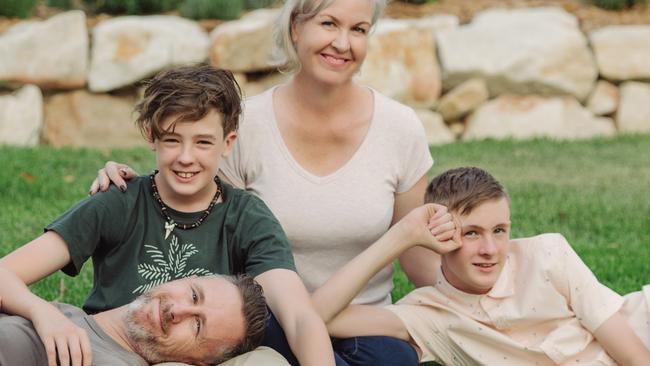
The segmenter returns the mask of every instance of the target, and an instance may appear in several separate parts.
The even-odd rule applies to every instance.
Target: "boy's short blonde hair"
[[[447,206],[448,210],[462,215],[466,215],[471,213],[473,209],[485,202],[497,199],[504,198],[509,200],[508,195],[504,187],[491,175],[487,172],[477,167],[463,167],[449,170],[433,178],[427,187],[425,195],[425,203],[436,203]]]

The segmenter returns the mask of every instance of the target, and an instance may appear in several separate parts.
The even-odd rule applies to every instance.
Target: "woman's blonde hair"
[[[283,65],[282,72],[295,73],[299,71],[301,66],[292,38],[291,32],[292,22],[304,22],[316,16],[319,12],[332,4],[334,0],[285,0],[284,5],[276,22],[274,32],[274,36],[277,49],[276,57]],[[368,0],[374,2],[374,8],[370,26],[374,26],[377,20],[382,13],[388,0]]]

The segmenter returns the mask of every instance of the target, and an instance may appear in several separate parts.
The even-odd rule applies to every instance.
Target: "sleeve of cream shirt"
[[[547,234],[540,236],[542,243],[537,244],[545,246],[552,250],[546,252],[553,264],[549,273],[551,280],[560,293],[564,295],[569,306],[583,326],[592,333],[615,313],[621,309],[624,300],[620,295],[599,282],[593,273],[575,252],[565,238],[560,234]]]

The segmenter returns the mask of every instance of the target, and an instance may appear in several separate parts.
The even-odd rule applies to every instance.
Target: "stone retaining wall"
[[[449,143],[461,139],[550,137],[560,139],[576,139],[627,133],[649,133],[650,126],[650,26],[608,26],[583,35],[575,17],[559,8],[530,8],[510,10],[488,10],[478,14],[470,23],[461,25],[454,15],[439,15],[418,19],[381,19],[371,37],[366,60],[357,77],[359,81],[415,108],[422,120],[431,144]],[[83,11],[69,11],[40,22],[21,22],[0,35],[0,86],[6,86],[0,96],[0,143],[32,146],[41,143],[57,146],[94,147],[121,147],[143,145],[143,140],[133,126],[132,108],[139,95],[139,82],[161,70],[176,65],[206,61],[235,71],[247,97],[285,80],[286,76],[276,72],[278,64],[273,55],[271,29],[277,10],[262,8],[238,20],[221,24],[208,34],[196,22],[173,16],[118,17],[101,21],[89,32]]]

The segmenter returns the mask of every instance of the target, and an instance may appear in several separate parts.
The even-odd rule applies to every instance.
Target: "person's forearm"
[[[294,354],[302,366],[313,365],[333,365],[335,364],[333,351],[327,330],[322,321],[315,312],[306,312],[297,316],[293,329],[285,329],[287,340]]]
[[[329,322],[333,317],[346,307],[376,273],[390,263],[404,251],[411,246],[399,225],[395,225],[376,242],[353,259],[329,278],[327,282],[316,290],[311,296],[314,307],[325,323]]]
[[[52,306],[49,302],[39,297],[31,292],[25,283],[21,281],[19,277],[9,270],[0,265],[0,283],[3,283],[0,287],[0,298],[2,298],[2,310],[6,313],[20,316],[25,318],[31,320],[34,309],[43,306]]]

